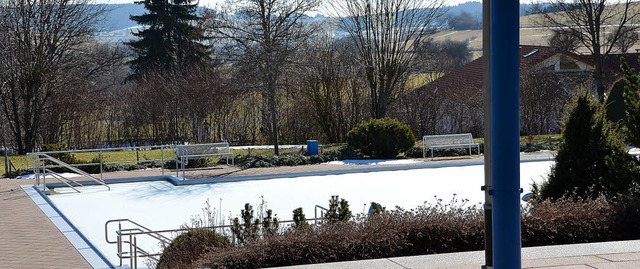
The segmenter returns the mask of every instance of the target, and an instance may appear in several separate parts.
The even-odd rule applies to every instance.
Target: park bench
[[[234,154],[231,152],[230,147],[228,142],[223,142],[219,143],[202,144],[186,145],[175,145],[176,161],[176,170],[184,170],[188,163],[189,159],[195,159],[213,157],[222,157],[226,158],[227,166],[229,163],[229,157],[234,165]]]
[[[434,149],[443,149],[456,148],[469,149],[469,153],[471,156],[472,152],[471,151],[472,147],[477,147],[478,153],[479,155],[480,153],[479,143],[474,143],[472,135],[473,134],[467,133],[463,134],[457,134],[435,135],[427,135],[423,136],[423,142],[424,146],[423,151],[423,158],[426,158],[426,151],[429,150],[431,151],[431,159],[433,160],[434,157],[433,154]]]

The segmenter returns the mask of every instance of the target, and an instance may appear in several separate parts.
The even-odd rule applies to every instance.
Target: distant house
[[[555,133],[559,131],[558,123],[564,112],[566,105],[578,87],[592,89],[593,85],[591,81],[594,65],[590,57],[567,52],[557,52],[552,47],[520,45],[521,92],[521,119],[523,135],[532,134]],[[430,124],[437,124],[428,128],[420,128],[427,133],[450,133],[471,132],[477,135],[482,135],[483,125],[483,99],[482,95],[483,67],[483,57],[480,57],[426,85],[416,90],[416,95],[437,100],[431,103],[441,105],[441,108],[433,108],[433,111],[440,111],[437,121],[430,120]],[[622,76],[619,57],[624,57],[630,65],[638,67],[638,53],[632,54],[609,55],[604,61],[604,82],[607,88]],[[425,124],[415,123],[420,126]]]

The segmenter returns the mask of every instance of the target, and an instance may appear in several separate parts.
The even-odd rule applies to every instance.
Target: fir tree
[[[343,199],[339,199],[339,195],[333,195],[329,201],[329,208],[325,216],[329,223],[334,223],[338,221],[343,221],[345,222],[350,220],[353,215],[349,208],[348,200]]]
[[[143,4],[148,13],[138,16],[130,16],[131,19],[145,28],[133,34],[137,39],[126,43],[134,52],[135,58],[129,62],[133,73],[130,78],[154,69],[168,70],[188,65],[196,65],[208,63],[210,58],[210,53],[207,46],[202,43],[206,39],[203,28],[196,24],[203,19],[196,15],[197,5],[191,0],[147,0],[135,2],[137,4]]]
[[[622,137],[613,124],[607,120],[602,105],[586,93],[581,93],[573,103],[569,113],[564,123],[562,135],[562,143],[556,157],[556,162],[552,169],[548,179],[539,189],[539,197],[543,199],[550,198],[555,199],[567,195],[582,197],[596,197],[600,195],[612,196],[620,194],[627,195],[632,194],[632,189],[639,181],[640,173],[632,158],[625,150]],[[534,190],[539,188],[535,185]]]
[[[624,72],[624,77],[623,79],[625,83],[624,88],[624,102],[626,110],[626,116],[625,121],[627,138],[635,147],[640,147],[640,77],[636,69],[629,67],[624,58],[620,58],[622,62],[621,67]]]

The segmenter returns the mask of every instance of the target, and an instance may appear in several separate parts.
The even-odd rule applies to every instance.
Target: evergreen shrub
[[[407,125],[395,119],[389,118],[383,118],[381,119],[373,119],[361,123],[347,133],[347,141],[348,145],[364,155],[374,158],[395,158],[399,154],[410,150],[414,145],[416,140],[411,128]]]
[[[627,140],[635,146],[640,147],[640,77],[635,69],[628,66],[625,60],[622,59],[622,68],[625,73],[623,79],[625,83],[624,88],[624,95],[623,93],[626,116],[624,119],[625,121]]]
[[[624,97],[623,96],[624,90],[626,83],[624,79],[619,79],[612,85],[609,91],[606,101],[606,112],[607,118],[611,121],[615,123],[622,122],[626,121]]]
[[[626,152],[623,138],[613,124],[607,120],[602,105],[586,93],[581,93],[573,102],[563,126],[562,141],[548,179],[539,186],[533,184],[539,199],[557,199],[563,196],[568,195],[575,197],[597,197],[601,194],[611,198],[620,194],[630,196],[640,180],[640,172],[633,158]]]

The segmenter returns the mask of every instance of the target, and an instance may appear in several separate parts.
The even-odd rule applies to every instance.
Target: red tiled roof
[[[467,96],[482,90],[483,66],[483,57],[480,57],[428,84],[418,89],[420,92],[431,91],[445,92],[449,95]],[[558,52],[547,46],[540,46],[520,45],[520,63],[521,69],[535,65],[559,53],[560,53],[591,66],[593,66],[593,62],[588,55],[579,55],[568,52]],[[640,71],[640,65],[638,62],[638,53],[632,54],[613,54],[605,57],[603,65],[605,72],[605,85],[610,85],[623,74],[620,68],[620,56],[624,57],[630,65]]]
[[[608,87],[614,83],[617,79],[621,78],[624,74],[621,68],[621,64],[620,57],[624,58],[630,67],[634,68],[638,71],[640,71],[640,65],[638,56],[640,55],[639,53],[629,53],[625,54],[612,54],[608,55],[603,58],[603,68],[605,71],[604,84]]]

